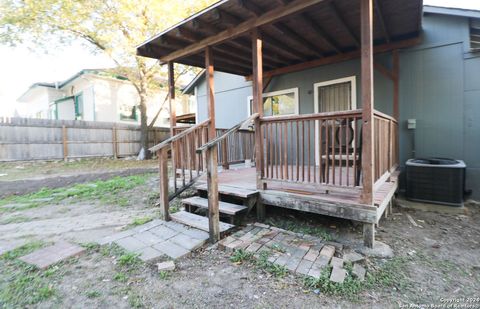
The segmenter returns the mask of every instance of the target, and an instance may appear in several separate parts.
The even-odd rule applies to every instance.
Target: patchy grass
[[[57,175],[79,171],[83,172],[105,170],[110,171],[137,168],[144,168],[157,167],[157,160],[131,160],[119,159],[115,160],[111,158],[85,158],[81,159],[70,160],[66,162],[64,160],[42,161],[8,162],[4,162],[0,163],[0,170],[8,175],[0,177],[0,180],[15,180],[47,175]]]
[[[327,232],[324,228],[318,226],[312,225],[307,222],[299,222],[294,220],[283,218],[277,218],[273,217],[267,219],[265,223],[269,225],[273,226],[287,230],[297,233],[306,234],[314,236],[322,239],[326,241],[330,241],[333,240],[332,235]]]
[[[126,282],[128,280],[128,276],[124,273],[122,272],[118,272],[114,274],[113,279],[114,280],[120,282]]]
[[[85,293],[85,294],[87,297],[88,298],[97,298],[101,296],[101,292],[94,290],[90,290]]]
[[[26,216],[20,215],[16,215],[7,218],[0,221],[0,224],[10,224],[17,223],[28,222],[32,220],[32,218]]]
[[[18,258],[44,246],[44,243],[36,242],[32,242],[0,256],[0,267],[1,271],[0,280],[0,308],[16,308],[31,307],[36,304],[54,296],[56,292],[55,288],[52,282],[60,278],[63,274],[58,266],[53,266],[44,271],[36,269],[35,267],[17,260]]]
[[[135,218],[128,226],[129,227],[133,227],[145,224],[153,220],[155,218],[151,217],[137,217],[139,218]]]
[[[133,188],[146,183],[151,174],[144,174],[125,177],[116,177],[106,180],[74,185],[70,187],[53,189],[44,188],[34,193],[18,196],[11,196],[4,199],[0,200],[0,212],[15,211],[37,207],[49,204],[55,204],[66,199],[87,200],[98,200],[105,204],[116,204],[120,206],[124,206],[128,205],[128,199],[120,194]],[[18,204],[18,206],[11,206],[7,208],[1,208],[8,204],[13,205]]]

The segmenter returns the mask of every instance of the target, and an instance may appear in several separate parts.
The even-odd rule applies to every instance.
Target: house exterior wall
[[[469,35],[468,18],[447,15],[425,14],[423,20],[423,39],[420,45],[400,51],[400,113],[399,118],[400,144],[400,166],[403,170],[406,159],[413,157],[435,156],[462,159],[467,163],[467,189],[473,189],[473,198],[480,199],[480,123],[480,54],[469,54]],[[357,107],[361,108],[361,99],[360,60],[356,59],[274,77],[264,93],[298,87],[299,93],[299,114],[314,113],[314,83],[356,75]],[[217,127],[230,127],[245,118],[247,114],[247,98],[251,93],[251,85],[242,77],[224,73],[215,72],[216,111]],[[375,94],[375,109],[392,115],[393,105],[393,87],[392,82],[375,70],[374,76]],[[205,96],[205,80],[200,80],[197,86],[198,117],[200,122],[208,117]],[[375,55],[375,60],[390,68],[392,64],[391,54]],[[407,130],[407,119],[416,119],[417,126],[416,130]]]

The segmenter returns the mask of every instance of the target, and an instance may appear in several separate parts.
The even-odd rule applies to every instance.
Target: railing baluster
[[[300,158],[299,151],[299,122],[298,120],[294,123],[296,123],[296,181],[299,181],[299,162]]]
[[[349,170],[350,172],[350,155],[349,157],[350,149],[350,119],[351,118],[347,117],[346,122],[347,126],[346,127],[346,169],[346,185],[348,186],[350,185],[350,181],[349,179],[350,175]]]
[[[331,164],[332,168],[332,183],[334,186],[336,182],[335,179],[335,130],[336,119],[332,119],[331,121],[332,131],[331,129],[332,134],[331,139],[331,154],[332,160]]]
[[[309,120],[307,121],[308,125],[307,129],[308,135],[307,133],[308,139],[308,174],[307,172],[308,178],[308,182],[312,181],[311,180],[311,131],[310,133],[311,128],[310,125],[311,121]]]

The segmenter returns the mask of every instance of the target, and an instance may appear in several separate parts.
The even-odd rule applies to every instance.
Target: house
[[[17,112],[20,117],[52,119],[97,121],[110,122],[140,123],[140,112],[138,108],[139,96],[134,86],[127,78],[114,73],[109,69],[85,69],[72,76],[65,81],[53,83],[35,83],[18,99]],[[167,91],[161,89],[148,99],[147,113],[149,122],[153,119],[164,101]],[[188,121],[194,118],[195,108],[190,104],[187,96],[181,96],[177,102],[177,110],[180,115],[185,114]],[[164,108],[154,125],[161,126],[167,126],[169,122],[169,115],[168,108]]]
[[[480,161],[479,152],[480,128],[475,120],[480,114],[480,59],[479,47],[480,12],[476,11],[424,6],[421,0],[396,1],[392,0],[281,0],[271,1],[250,0],[246,1],[221,1],[151,39],[137,48],[138,54],[168,63],[178,62],[205,68],[205,72],[185,88],[184,92],[194,94],[198,107],[197,125],[152,148],[165,162],[167,150],[186,153],[193,163],[172,157],[182,177],[193,168],[195,173],[186,176],[191,180],[206,167],[209,217],[208,225],[212,241],[218,239],[222,229],[217,223],[224,196],[237,197],[240,189],[256,194],[257,215],[263,220],[267,207],[281,207],[358,221],[364,225],[364,244],[370,247],[374,245],[375,225],[383,215],[387,215],[399,185],[399,173],[404,167],[405,161],[411,157],[440,156],[466,160],[467,166],[467,186],[473,189],[473,197],[480,198]],[[254,122],[254,141],[246,144],[254,149],[255,168],[217,172],[217,157],[230,158],[231,154],[244,149],[247,145],[232,140],[250,121]],[[166,218],[184,222],[190,215],[169,214],[167,197],[161,203]],[[188,137],[201,145],[194,154],[179,148]],[[214,128],[232,128],[225,133],[219,135]],[[204,127],[208,128],[208,142],[203,137]]]

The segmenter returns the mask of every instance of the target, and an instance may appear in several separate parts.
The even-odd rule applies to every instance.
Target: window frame
[[[135,108],[134,119],[132,118],[126,118],[122,119],[122,114],[119,109],[118,111],[118,116],[120,121],[129,122],[138,122],[139,120],[139,114],[138,116],[139,110],[139,105],[134,105],[133,104],[132,109]]]
[[[314,96],[314,113],[319,113],[318,91],[320,87],[326,86],[343,83],[350,82],[351,84],[351,109],[349,110],[353,110],[357,109],[356,77],[354,74],[353,76],[349,76],[347,77],[319,82],[313,84]]]
[[[294,97],[295,111],[293,114],[288,114],[291,115],[298,115],[299,113],[299,89],[300,88],[296,87],[295,88],[291,88],[279,90],[278,91],[266,92],[262,94],[262,98],[267,98],[272,96],[288,94],[290,93],[294,93]],[[248,117],[252,115],[252,111],[250,105],[250,101],[253,101],[253,96],[254,95],[251,95],[247,97],[247,117]],[[272,115],[268,117],[274,117],[283,116],[281,115]]]

